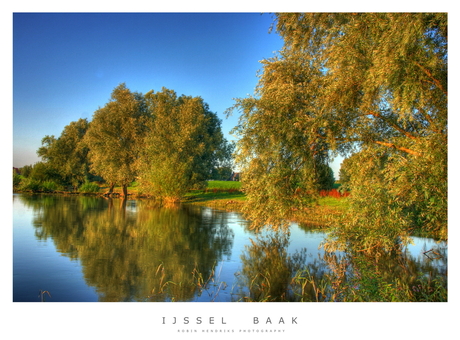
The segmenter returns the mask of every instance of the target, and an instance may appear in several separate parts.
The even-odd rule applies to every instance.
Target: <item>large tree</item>
[[[239,145],[239,160],[249,184],[249,211],[263,223],[276,222],[288,208],[297,208],[308,199],[308,190],[296,191],[294,187],[311,188],[307,183],[314,183],[315,158],[341,154],[346,157],[354,152],[353,165],[348,167],[353,204],[352,212],[334,233],[337,238],[359,243],[362,251],[378,248],[390,249],[417,228],[436,233],[439,237],[446,237],[447,225],[447,15],[443,13],[282,13],[276,15],[276,30],[284,40],[284,46],[277,56],[263,61],[263,68],[255,97],[237,100],[236,108],[242,110],[242,118],[237,130],[242,136]],[[269,213],[280,192],[284,204],[275,206],[277,214]]]
[[[103,107],[98,109],[94,114],[85,138],[85,142],[89,149],[89,158],[91,162],[91,169],[94,174],[100,176],[110,185],[109,193],[112,193],[115,184],[122,186],[123,194],[126,198],[127,192],[127,186],[136,178],[136,163],[138,156],[141,141],[145,132],[146,107],[142,94],[131,92],[124,83],[116,87],[112,92],[110,101]]]
[[[160,199],[168,201],[179,201],[188,190],[195,186],[205,185],[205,181],[210,178],[212,170],[221,165],[225,165],[230,157],[228,150],[231,150],[221,131],[221,123],[216,114],[210,111],[208,106],[200,97],[178,96],[174,91],[164,88],[159,92],[150,91],[144,96],[150,113],[149,132],[146,136],[142,155],[139,160],[140,180],[144,191]]]
[[[76,188],[88,178],[89,172],[89,163],[87,157],[88,149],[82,142],[88,128],[89,124],[86,119],[79,119],[78,121],[72,122],[65,127],[59,138],[56,139],[54,136],[45,136],[42,140],[42,146],[38,149],[37,154],[46,162],[47,166],[53,168],[60,177],[60,181],[64,184],[71,184]]]

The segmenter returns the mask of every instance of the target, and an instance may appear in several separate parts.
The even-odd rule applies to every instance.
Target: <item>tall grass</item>
[[[194,296],[192,300],[196,299],[205,293],[208,297],[210,302],[214,302],[218,297],[220,292],[227,288],[227,283],[221,280],[220,277],[221,273],[215,271],[216,267],[216,262],[207,276],[198,270],[198,264],[196,264],[189,276],[181,278],[184,280],[177,282],[167,279],[172,276],[166,270],[163,264],[160,264],[157,268],[155,275],[157,281],[155,286],[146,298],[147,301],[169,301],[173,302],[178,301],[190,301],[190,296],[185,293],[192,290]]]
[[[420,273],[413,278],[411,283],[398,279],[383,278],[375,268],[363,267],[359,264],[352,265],[347,261],[333,256],[326,260],[328,266],[324,267],[317,262],[308,265],[300,266],[296,262],[301,258],[290,258],[286,254],[280,253],[278,247],[274,252],[270,250],[264,255],[268,250],[267,245],[262,245],[250,250],[255,252],[256,258],[247,253],[248,259],[252,259],[250,265],[243,271],[235,274],[239,278],[226,294],[230,294],[234,302],[392,302],[447,302],[447,277],[443,276],[425,275]],[[221,279],[214,266],[209,275],[203,275],[196,266],[187,278],[180,282],[173,282],[168,280],[164,269],[161,264],[157,269],[158,281],[157,288],[152,290],[146,300],[157,301],[184,301],[182,291],[191,289],[194,293],[196,299],[204,293],[208,296],[209,302],[220,301],[219,295],[228,288],[227,283]],[[253,265],[254,259],[257,263]]]
[[[53,181],[41,181],[30,178],[23,178],[18,186],[18,190],[28,192],[53,192],[57,190],[58,190],[58,185]]]

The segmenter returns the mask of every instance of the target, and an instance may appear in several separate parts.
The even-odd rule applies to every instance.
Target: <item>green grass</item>
[[[237,181],[208,181],[207,189],[209,190],[216,189],[226,190],[233,189],[240,190],[241,188],[241,182]]]
[[[327,206],[340,209],[345,209],[349,207],[349,200],[345,197],[340,198],[330,197],[320,197],[317,203],[321,206]]]
[[[231,181],[208,181],[207,187],[203,190],[193,190],[186,194],[184,201],[187,203],[191,203],[215,207],[222,208],[229,208],[233,209],[235,205],[239,205],[245,201],[246,197],[241,190],[241,182]]]
[[[223,200],[227,199],[244,201],[247,197],[241,192],[237,191],[233,192],[223,191],[219,191],[215,192],[211,191],[194,190],[187,193],[185,197],[187,201],[194,200],[192,201],[205,200]]]

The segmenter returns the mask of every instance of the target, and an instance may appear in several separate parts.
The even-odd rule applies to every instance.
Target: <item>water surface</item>
[[[283,275],[298,269],[303,265],[319,263],[323,253],[318,248],[326,234],[293,224],[288,234],[279,233],[255,234],[240,214],[191,205],[175,205],[162,208],[147,200],[131,200],[109,199],[87,196],[64,196],[13,194],[13,302],[33,302],[37,301],[56,302],[188,301],[195,302],[221,301],[240,301],[250,294],[249,289],[251,273],[265,271],[264,266],[272,266],[267,272]],[[408,249],[412,261],[426,269],[426,257],[423,253],[435,246],[433,239],[415,238],[415,244]],[[438,260],[431,259],[429,266],[447,267],[446,257]]]

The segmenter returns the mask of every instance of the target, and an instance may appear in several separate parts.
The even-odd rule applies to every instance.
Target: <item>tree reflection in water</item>
[[[442,243],[422,251],[426,254],[415,258],[406,250],[398,254],[387,254],[382,252],[371,255],[350,249],[345,252],[319,252],[315,249],[303,249],[289,250],[292,229],[251,233],[244,228],[244,235],[251,238],[240,257],[240,268],[232,271],[230,277],[235,272],[236,280],[231,283],[227,274],[227,282],[219,282],[219,273],[215,273],[216,264],[231,256],[234,239],[234,233],[227,220],[229,214],[190,205],[159,206],[148,200],[103,199],[89,196],[20,195],[21,203],[34,209],[33,223],[36,238],[40,240],[52,239],[58,251],[69,258],[80,262],[87,285],[95,288],[101,301],[214,301],[223,288],[229,285],[231,292],[218,300],[249,301],[447,301],[447,245]],[[209,296],[199,296],[206,290]]]
[[[390,254],[380,253],[371,257],[352,250],[345,252],[327,252],[312,259],[307,259],[307,249],[288,254],[289,233],[279,231],[257,235],[241,257],[243,266],[239,277],[240,295],[243,301],[283,301],[300,302],[383,301],[447,301],[447,249],[445,245],[439,244],[429,252],[437,255],[437,259],[426,256],[415,258],[406,250],[398,254]]]
[[[161,207],[149,201],[104,200],[93,197],[61,197],[47,196],[40,198],[32,196],[20,196],[26,205],[33,206],[35,211],[34,224],[36,228],[36,237],[43,240],[52,237],[58,251],[81,262],[86,283],[96,288],[100,301],[192,301],[198,289],[197,280],[192,273],[199,272],[204,277],[210,277],[216,263],[224,256],[230,253],[234,235],[225,222],[224,214],[213,214],[203,215],[198,207],[180,205],[165,207]]]
[[[280,230],[256,235],[255,240],[250,239],[251,245],[247,246],[245,253],[241,256],[242,264],[242,271],[239,277],[240,281],[240,287],[244,287],[249,296],[245,295],[243,299],[253,301],[284,301],[292,299],[292,292],[289,288],[291,280],[294,274],[302,268],[306,258],[306,249],[289,256],[287,249],[290,235],[287,231]],[[240,294],[246,294],[243,289]]]

